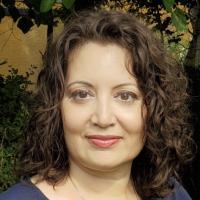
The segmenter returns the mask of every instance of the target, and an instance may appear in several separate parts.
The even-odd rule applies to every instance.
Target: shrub
[[[10,186],[15,183],[18,179],[17,175],[15,174],[15,170],[17,166],[20,148],[23,141],[23,129],[29,116],[28,107],[31,101],[31,92],[26,89],[32,83],[29,79],[28,81],[29,73],[25,74],[27,76],[19,75],[17,69],[11,68],[9,71],[9,75],[6,76],[0,75],[0,191],[6,190]]]

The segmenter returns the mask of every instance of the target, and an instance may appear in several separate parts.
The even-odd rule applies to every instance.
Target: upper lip
[[[98,139],[102,140],[117,139],[121,139],[122,137],[123,136],[111,135],[87,135],[86,137],[90,139]]]

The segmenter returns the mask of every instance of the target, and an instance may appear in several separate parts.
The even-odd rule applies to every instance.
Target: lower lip
[[[90,142],[96,146],[102,148],[108,148],[112,146],[117,143],[120,139],[111,139],[107,140],[95,139],[89,139]]]

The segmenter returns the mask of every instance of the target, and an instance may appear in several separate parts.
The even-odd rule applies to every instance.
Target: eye
[[[72,98],[74,100],[84,100],[88,99],[92,96],[93,96],[89,90],[79,89],[74,91],[73,91],[70,96],[70,98]]]
[[[120,93],[119,91],[115,97],[115,98],[119,98],[118,99],[124,102],[133,102],[137,97],[135,93],[128,91],[121,91]]]

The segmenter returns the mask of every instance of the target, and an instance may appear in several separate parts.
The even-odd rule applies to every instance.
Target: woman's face
[[[64,129],[64,135],[69,154],[69,158],[78,164],[93,169],[108,170],[124,164],[131,164],[133,160],[140,152],[144,145],[143,121],[144,110],[142,94],[138,88],[136,80],[126,69],[126,64],[128,60],[128,52],[124,49],[114,44],[109,44],[105,45],[93,42],[89,42],[77,49],[70,55],[66,81],[66,88],[65,95],[62,101],[61,108],[62,117]]]

